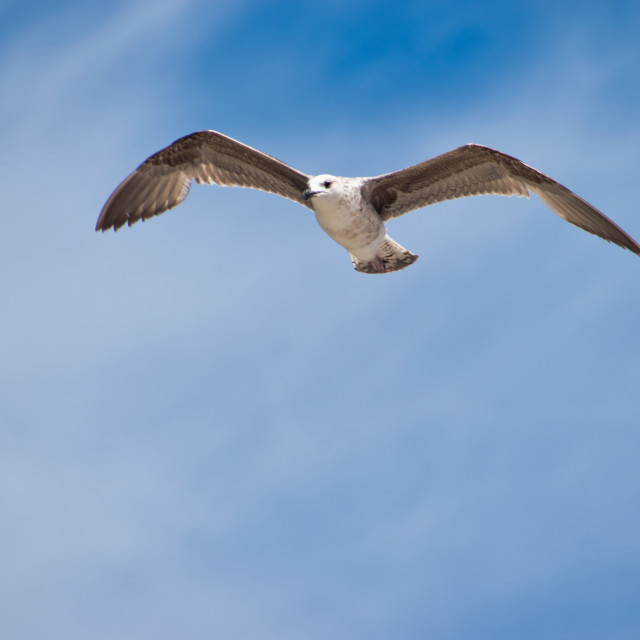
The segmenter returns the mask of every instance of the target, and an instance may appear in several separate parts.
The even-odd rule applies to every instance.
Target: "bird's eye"
[[[324,187],[328,189],[329,188],[331,187],[333,183],[329,180],[325,180],[323,184]]]

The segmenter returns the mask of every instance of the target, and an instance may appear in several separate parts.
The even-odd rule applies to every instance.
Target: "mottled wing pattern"
[[[129,226],[139,220],[163,213],[181,203],[188,194],[193,180],[200,183],[247,187],[270,192],[309,206],[302,199],[302,192],[306,189],[308,176],[292,168],[279,160],[214,131],[202,131],[185,136],[147,159],[117,187],[104,206],[97,221],[96,230],[117,229],[127,223]]]
[[[370,199],[384,220],[400,216],[410,211],[438,202],[461,197],[488,194],[528,196],[530,191],[539,196],[554,212],[567,221],[587,231],[640,255],[640,246],[629,236],[606,216],[559,183],[513,157],[483,146],[470,144],[459,148],[427,161],[399,171],[368,179],[363,188],[364,195]]]

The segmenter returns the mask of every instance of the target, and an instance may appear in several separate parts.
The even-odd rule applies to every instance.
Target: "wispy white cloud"
[[[107,191],[143,158],[154,123],[176,107],[160,101],[173,80],[140,84],[142,72],[163,73],[151,55],[128,81],[121,71],[145,49],[167,56],[153,41],[196,15],[192,3],[123,4],[102,23],[85,14],[62,43],[43,24],[12,40],[0,74],[14,90],[0,108],[7,166],[2,245],[0,380],[2,547],[16,550],[3,563],[0,591],[11,612],[1,621],[17,637],[38,637],[53,627],[69,638],[230,634],[254,637],[314,636],[378,635],[400,627],[409,637],[424,637],[424,629],[465,636],[451,621],[466,607],[477,617],[531,592],[561,595],[562,582],[584,571],[591,555],[609,555],[611,572],[621,563],[638,564],[630,533],[638,529],[638,518],[625,515],[635,499],[635,338],[637,276],[630,256],[599,241],[583,242],[581,232],[542,214],[543,206],[509,198],[450,203],[395,221],[390,232],[423,256],[416,266],[399,277],[368,279],[352,272],[346,254],[321,234],[309,213],[275,197],[213,188],[196,189],[178,211],[116,234],[93,235],[92,228]],[[318,129],[292,118],[291,129],[307,133],[304,145],[275,128],[264,133],[265,149],[293,163],[337,163],[346,174],[384,172],[472,140],[500,147],[558,178],[632,228],[638,125],[594,127],[635,62],[626,45],[600,62],[587,47],[569,47],[573,55],[532,61],[517,89],[477,98],[465,118],[434,106],[407,105],[407,119],[378,117],[310,138]],[[118,98],[97,96],[100,86],[117,86]],[[40,601],[40,617],[27,614],[25,602]],[[576,522],[557,525],[567,511]],[[597,577],[602,563],[587,567]]]

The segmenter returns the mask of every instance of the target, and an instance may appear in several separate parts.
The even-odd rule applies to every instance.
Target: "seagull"
[[[98,218],[96,230],[116,229],[162,213],[178,205],[186,198],[193,182],[253,188],[283,196],[312,210],[321,228],[335,241],[347,250],[357,271],[372,274],[385,273],[407,268],[419,257],[387,236],[385,222],[411,211],[439,202],[462,197],[486,194],[528,196],[532,192],[560,217],[582,229],[640,255],[640,246],[609,218],[558,182],[509,155],[481,145],[469,144],[407,168],[375,177],[340,177],[327,174],[307,175],[273,157],[215,131],[207,130],[184,136],[148,158],[116,188],[105,204]]]

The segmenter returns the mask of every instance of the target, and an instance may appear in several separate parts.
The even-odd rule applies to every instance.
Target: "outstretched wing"
[[[587,231],[640,255],[640,246],[620,228],[602,213],[559,183],[518,160],[501,152],[479,145],[470,144],[408,168],[392,173],[368,179],[363,188],[363,193],[373,203],[383,220],[397,217],[415,209],[446,200],[475,195],[490,194],[528,196],[530,191],[539,196],[554,212],[567,221]]]
[[[97,221],[96,230],[118,229],[126,223],[130,226],[137,221],[159,214],[180,204],[188,195],[192,182],[247,187],[267,191],[290,199],[307,206],[302,197],[309,177],[274,158],[215,131],[202,131],[185,136],[147,159],[117,187],[105,204]]]

